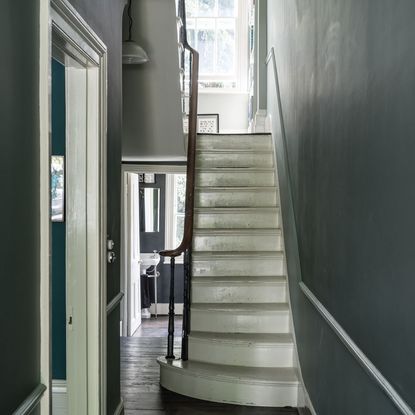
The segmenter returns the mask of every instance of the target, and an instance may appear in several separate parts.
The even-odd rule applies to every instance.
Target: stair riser
[[[199,235],[195,234],[193,240],[193,249],[195,252],[199,251],[224,252],[228,251],[234,252],[239,251],[276,251],[281,250],[281,236],[277,234],[275,235],[263,235],[259,234],[249,235],[251,234],[243,235]]]
[[[205,284],[199,284],[193,280],[192,289],[192,301],[195,303],[265,303],[277,302],[278,303],[287,301],[286,288],[286,284],[262,284],[258,281],[258,285],[248,284],[250,285],[231,285],[227,286],[219,285],[214,286]]]
[[[257,367],[292,367],[294,364],[294,348],[293,344],[264,345],[259,346],[254,343],[245,343],[241,344],[235,343],[195,339],[189,336],[189,359],[202,362],[216,364]]]
[[[272,167],[273,165],[272,152],[262,154],[244,153],[231,153],[227,154],[219,153],[204,153],[202,152],[197,154],[196,165],[200,168],[229,167]]]
[[[226,381],[208,378],[188,373],[184,371],[178,371],[162,365],[160,373],[160,384],[165,388],[171,391],[199,399],[210,401],[251,406],[257,406],[280,407],[288,406],[297,407],[301,399],[301,388],[299,384],[293,383],[267,384],[247,383],[243,383],[236,381]]]
[[[195,194],[195,206],[198,207],[274,207],[277,203],[277,195],[276,191],[255,191],[253,192],[229,190],[215,191],[211,191],[199,189]]]
[[[241,213],[237,212],[223,213],[216,213],[212,211],[211,213],[196,213],[195,218],[195,228],[222,228],[226,229],[233,228],[277,228],[279,225],[279,212],[276,210],[272,212],[262,212],[254,213],[256,212]]]
[[[215,259],[214,257],[209,260],[193,258],[192,265],[192,273],[193,277],[216,276],[264,276],[283,275],[283,256],[280,257],[261,259],[263,258],[239,258],[235,259],[227,258]]]
[[[266,136],[230,135],[228,136],[198,136],[196,145],[198,150],[226,150],[230,149],[237,150],[254,150],[252,151],[272,150],[271,136]]]
[[[196,186],[204,186],[208,187],[223,186],[275,186],[275,180],[274,173],[266,171],[262,172],[243,171],[235,172],[230,171],[220,171],[216,172],[210,171],[197,171],[196,176]]]
[[[230,333],[289,333],[289,313],[286,311],[264,312],[247,313],[209,310],[199,310],[191,308],[191,324],[192,330],[211,332]]]

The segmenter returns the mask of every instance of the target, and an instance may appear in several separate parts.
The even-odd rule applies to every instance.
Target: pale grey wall
[[[232,131],[246,131],[248,127],[248,103],[249,97],[247,92],[201,92],[199,95],[199,107],[198,112],[199,114],[210,113],[219,113],[220,132],[226,133]]]
[[[177,39],[175,2],[170,0],[133,0],[133,37],[148,53],[151,62],[141,65],[123,65],[123,136],[122,155],[123,161],[176,160],[185,160],[185,149],[182,129],[181,104],[179,82],[179,67]],[[126,25],[126,17],[124,14],[124,38],[127,38]]]

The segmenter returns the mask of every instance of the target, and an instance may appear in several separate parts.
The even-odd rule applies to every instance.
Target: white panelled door
[[[139,178],[137,173],[127,173],[127,187],[126,214],[127,256],[127,282],[128,286],[127,290],[128,312],[128,336],[132,336],[141,323],[141,300],[140,277],[140,240],[139,217]]]

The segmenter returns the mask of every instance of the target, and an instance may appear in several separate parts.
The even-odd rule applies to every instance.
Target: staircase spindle
[[[168,343],[166,359],[175,359],[174,352],[174,342],[175,314],[174,291],[175,267],[175,257],[171,257],[170,262],[170,287],[169,306],[169,310],[168,333]]]

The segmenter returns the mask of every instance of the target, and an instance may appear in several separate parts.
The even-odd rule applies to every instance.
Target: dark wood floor
[[[133,337],[121,338],[121,385],[125,406],[125,415],[220,415],[224,414],[237,415],[293,415],[299,413],[293,408],[257,408],[213,403],[190,398],[170,392],[160,387],[159,382],[159,367],[155,359],[166,354],[167,340],[167,317],[161,317],[157,319],[145,320]],[[180,348],[181,318],[176,318],[176,332],[178,336],[175,341],[175,355],[180,356]]]

